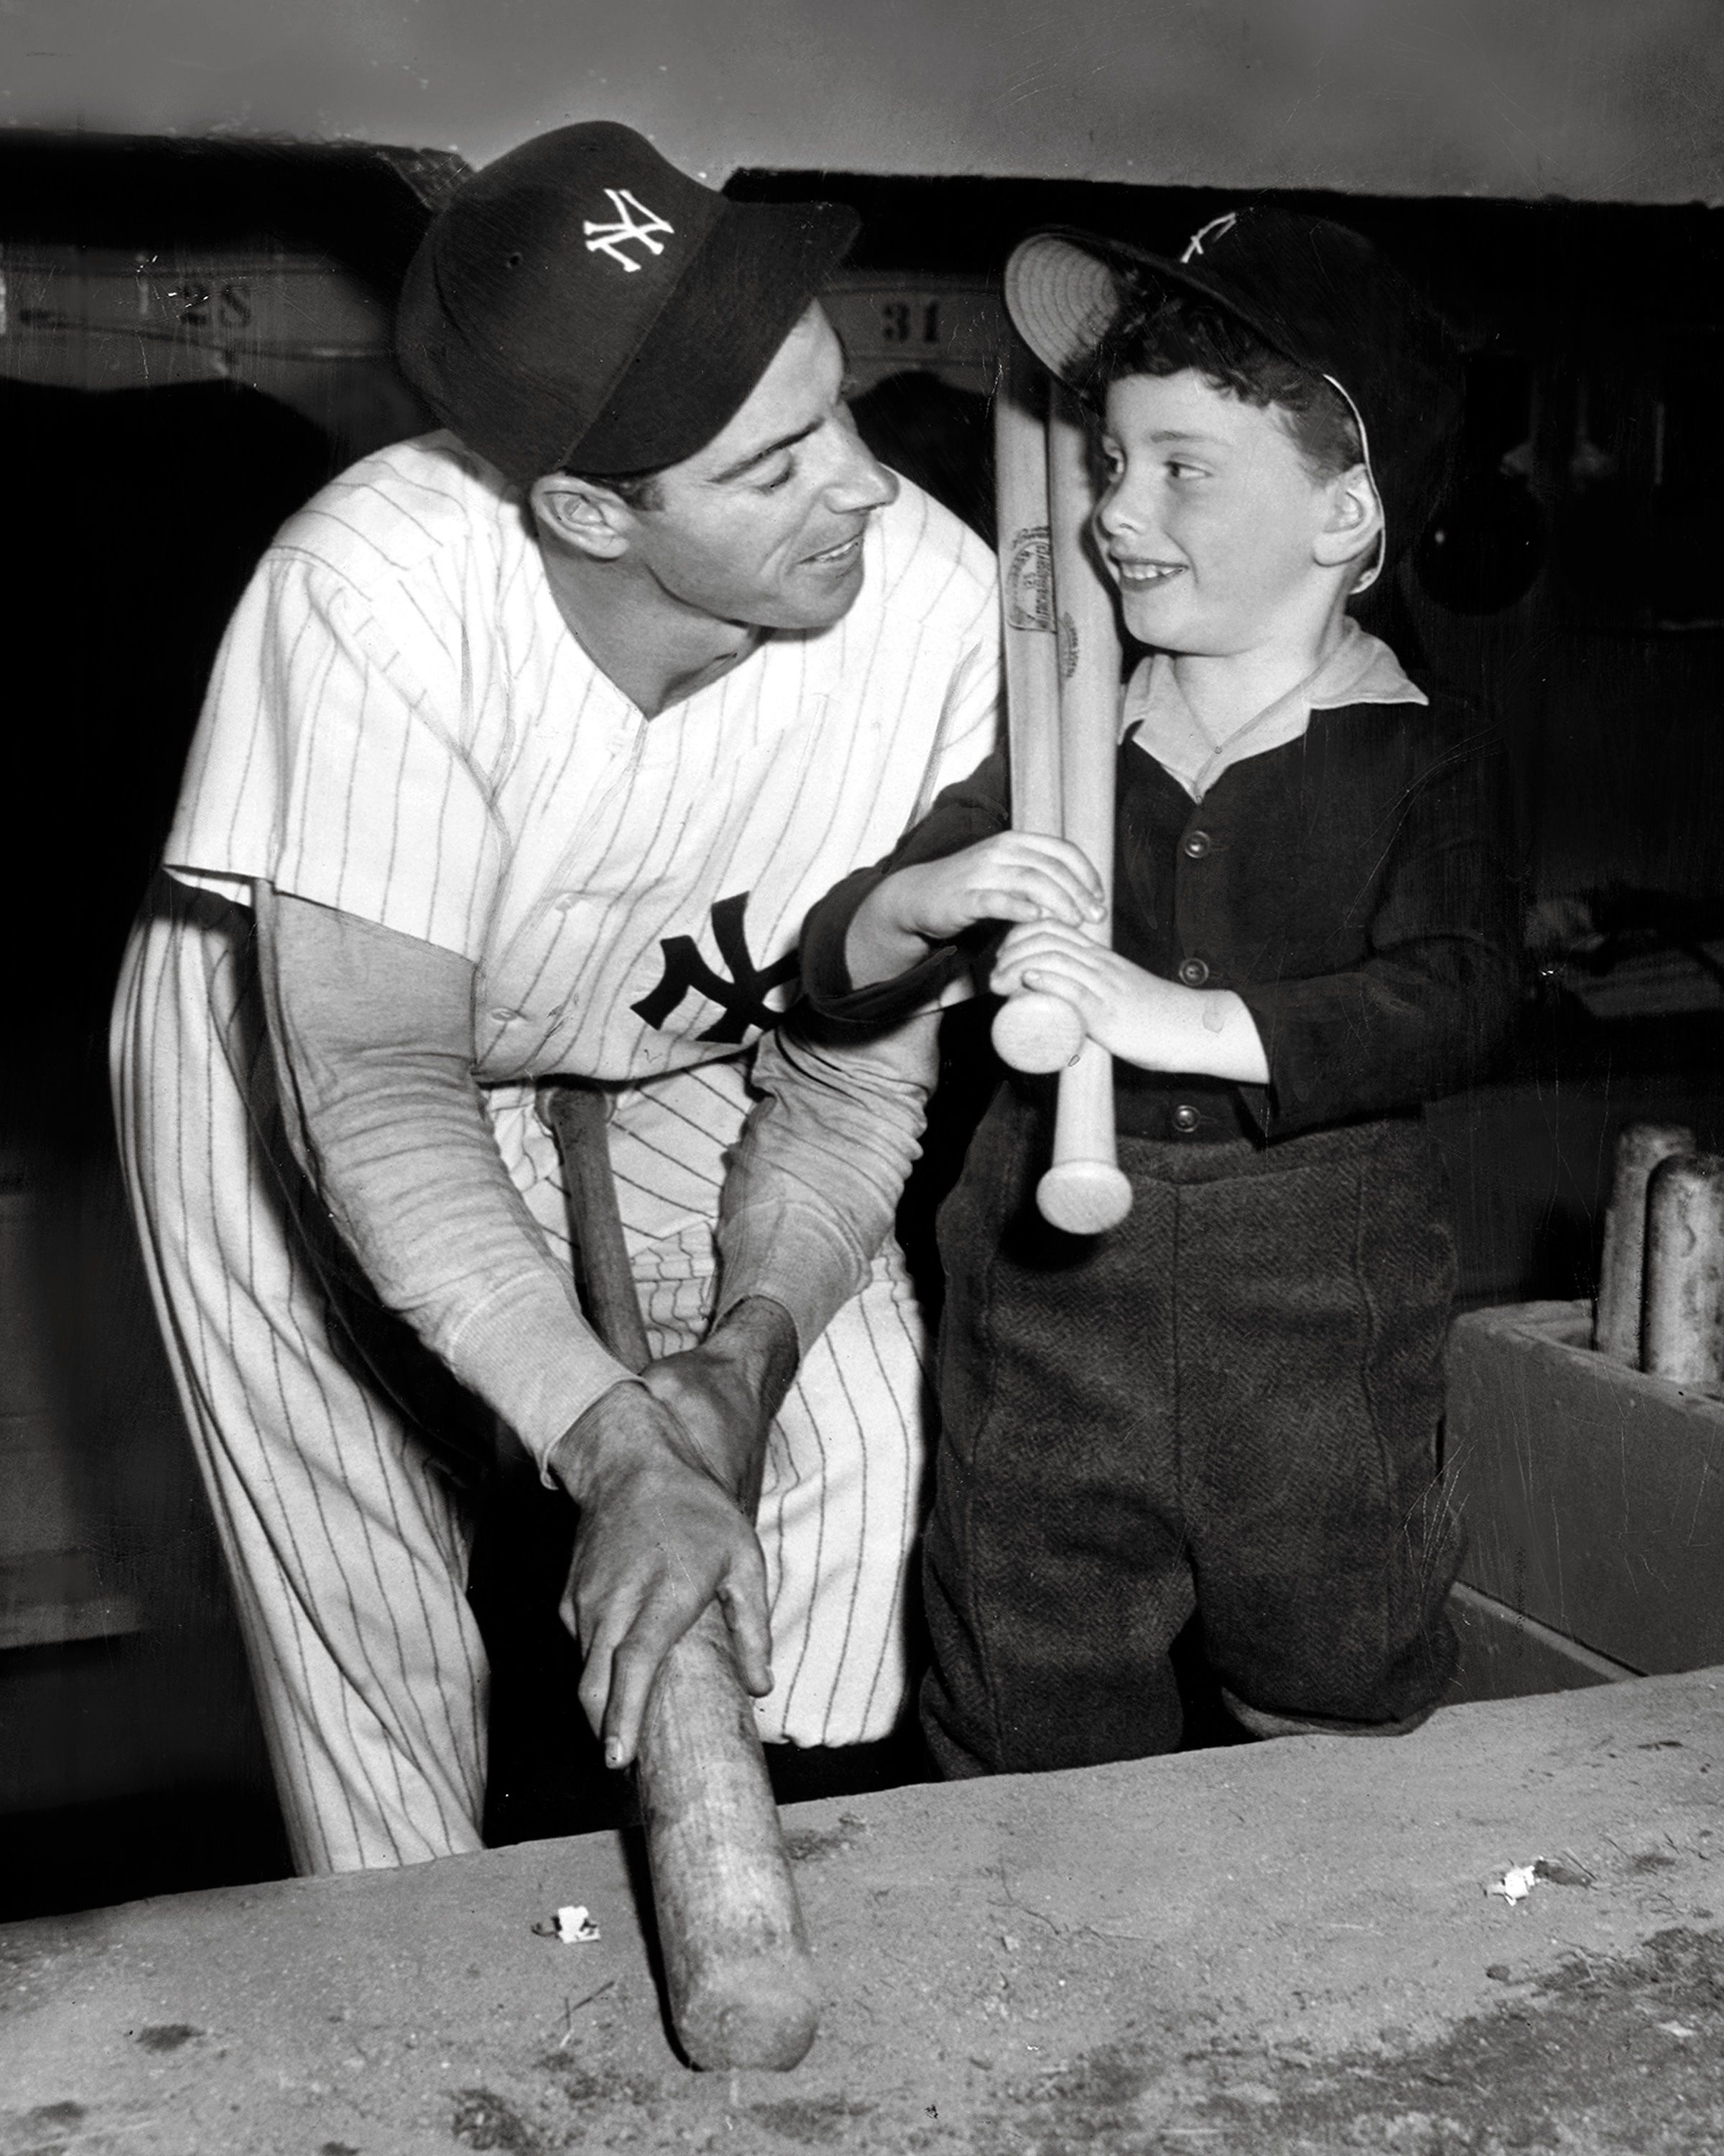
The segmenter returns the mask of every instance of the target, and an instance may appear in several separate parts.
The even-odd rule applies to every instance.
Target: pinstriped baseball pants
[[[295,1861],[302,1873],[388,1866],[479,1848],[485,1768],[486,1658],[464,1594],[470,1522],[459,1486],[459,1442],[439,1461],[425,1430],[374,1378],[352,1330],[333,1313],[326,1281],[351,1270],[290,1154],[281,1128],[246,910],[162,880],[126,952],[110,1040],[121,1153],[157,1315],[227,1560]],[[902,1599],[921,1489],[924,1383],[919,1313],[895,1253],[809,1352],[772,1435],[758,1522],[767,1568],[777,1689],[757,1707],[767,1740],[846,1744],[886,1734],[905,1697]],[[662,1353],[699,1338],[711,1302],[716,1192],[747,1103],[742,1070],[714,1065],[623,1095],[612,1133],[620,1199],[653,1346]],[[532,1111],[531,1088],[508,1087],[490,1101],[500,1151],[554,1250],[567,1249],[554,1144]]]

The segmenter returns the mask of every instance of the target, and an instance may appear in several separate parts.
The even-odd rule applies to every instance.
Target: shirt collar
[[[1428,697],[1408,678],[1390,647],[1363,629],[1349,615],[1337,644],[1303,680],[1218,742],[1202,727],[1179,688],[1171,656],[1153,653],[1137,667],[1125,690],[1121,730],[1199,800],[1231,765],[1296,740],[1306,732],[1311,711],[1360,704],[1427,704]]]

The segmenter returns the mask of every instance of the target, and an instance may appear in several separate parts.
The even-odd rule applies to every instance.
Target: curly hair
[[[1285,357],[1229,311],[1193,294],[1144,280],[1091,353],[1074,387],[1099,408],[1111,383],[1135,374],[1162,377],[1193,369],[1213,387],[1253,406],[1279,413],[1314,479],[1337,477],[1365,460],[1358,424],[1348,401],[1330,382]]]

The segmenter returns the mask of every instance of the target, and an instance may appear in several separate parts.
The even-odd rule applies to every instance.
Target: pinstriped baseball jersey
[[[992,557],[967,528],[911,485],[870,521],[860,597],[832,628],[772,635],[746,663],[648,721],[587,657],[562,623],[519,496],[447,434],[387,449],[352,469],[285,528],[241,604],[218,662],[166,856],[190,880],[270,880],[280,888],[460,952],[479,967],[475,1065],[483,1083],[552,1073],[637,1080],[706,1061],[752,1038],[788,998],[802,917],[839,875],[885,851],[944,783],[970,771],[991,742],[998,691]]]
[[[911,487],[870,521],[861,595],[833,628],[772,636],[730,674],[648,722],[583,653],[556,608],[520,497],[447,434],[395,446],[353,468],[284,529],[239,608],[218,662],[166,857],[177,880],[210,891],[140,926],[116,1016],[114,1053],[128,1173],[172,1357],[233,1562],[296,1854],[304,1869],[378,1863],[474,1845],[473,1695],[484,1661],[464,1599],[461,1552],[398,1419],[327,1331],[285,1190],[294,1187],[259,1049],[243,910],[254,878],[461,952],[476,966],[475,1059],[501,1157],[553,1250],[567,1248],[555,1152],[532,1111],[531,1081],[561,1072],[614,1083],[612,1148],[625,1232],[656,1349],[698,1339],[711,1304],[718,1194],[747,1107],[747,1048],[789,996],[803,913],[841,874],[885,850],[941,787],[977,762],[995,731],[998,647],[991,556],[960,524]],[[921,1465],[920,1322],[891,1252],[806,1359],[772,1436],[758,1523],[768,1569],[777,1690],[759,1707],[767,1738],[842,1743],[885,1733],[903,1698],[902,1592]],[[379,1590],[395,1568],[412,1592]]]

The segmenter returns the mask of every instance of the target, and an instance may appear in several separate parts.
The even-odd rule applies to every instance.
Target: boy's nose
[[[1116,481],[1106,488],[1097,504],[1094,516],[1098,531],[1105,539],[1141,532],[1144,524],[1141,506],[1131,502],[1121,481]]]

